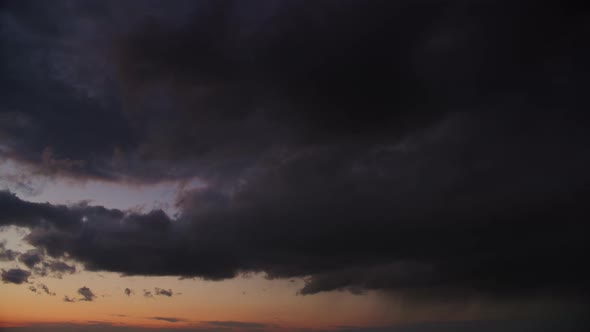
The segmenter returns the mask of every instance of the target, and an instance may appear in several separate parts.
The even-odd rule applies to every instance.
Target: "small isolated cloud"
[[[84,301],[93,301],[96,297],[96,296],[90,289],[86,287],[83,287],[78,290],[78,294],[79,294],[83,297],[79,300]]]
[[[264,328],[269,327],[267,324],[251,322],[229,321],[203,321],[203,323],[208,324],[206,325],[222,328],[251,328],[255,329],[260,328]]]
[[[9,283],[18,284],[27,283],[31,273],[28,271],[16,268],[15,269],[11,269],[7,270],[2,269],[1,276],[2,281],[5,283]]]
[[[75,302],[75,299],[73,298],[67,297],[69,296],[64,296],[63,301],[66,302]]]
[[[135,293],[134,292],[133,290],[129,288],[125,288],[124,293],[128,296],[129,296]]]
[[[155,288],[155,294],[161,296],[166,296],[170,297],[174,294],[173,293],[171,289],[165,290],[167,289]]]
[[[170,317],[150,317],[150,319],[156,320],[169,322],[171,323],[184,322],[185,320],[180,318]]]
[[[37,289],[33,286],[29,286],[29,290],[31,290],[31,291],[36,293],[37,291]]]
[[[149,298],[153,297],[152,292],[145,289],[143,291],[143,295],[146,297],[151,297]]]

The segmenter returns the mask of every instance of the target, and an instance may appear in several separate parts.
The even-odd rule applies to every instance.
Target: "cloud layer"
[[[58,260],[67,256],[93,271],[105,270],[130,275],[170,275],[218,280],[236,277],[240,272],[263,272],[272,278],[306,278],[300,295],[335,290],[390,290],[405,294],[510,296],[551,295],[578,298],[588,290],[589,275],[583,264],[587,250],[590,144],[587,94],[583,90],[589,52],[582,42],[588,31],[583,9],[573,1],[438,1],[258,1],[249,8],[237,1],[205,1],[176,7],[155,1],[129,8],[118,2],[100,2],[95,9],[69,2],[38,4],[34,11],[28,2],[9,2],[5,9],[2,41],[7,60],[1,66],[0,85],[7,96],[0,104],[0,158],[17,163],[30,176],[143,183],[198,178],[205,187],[180,193],[178,216],[172,217],[157,209],[148,213],[129,212],[81,203],[70,206],[28,202],[8,191],[0,191],[0,224],[30,228],[26,241],[38,249],[18,256],[2,247],[0,258],[64,273],[76,269]],[[1,272],[4,282],[26,283],[26,270],[14,269]],[[85,287],[78,291],[89,302],[95,296]],[[154,295],[173,295],[170,290],[156,289]],[[84,17],[93,28],[83,25],[76,17]],[[45,253],[56,261],[42,261]]]

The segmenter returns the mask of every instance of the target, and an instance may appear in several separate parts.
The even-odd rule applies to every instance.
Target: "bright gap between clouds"
[[[23,177],[23,173],[18,171],[18,165],[9,161],[0,162],[0,190],[8,190],[14,193],[23,200],[39,203],[64,204],[68,205],[86,201],[91,205],[102,206],[106,208],[145,213],[155,209],[161,209],[172,218],[179,212],[175,204],[179,195],[184,191],[206,187],[205,183],[197,178],[180,181],[164,181],[153,184],[134,184],[92,180],[80,181],[57,177],[51,178],[35,175]]]

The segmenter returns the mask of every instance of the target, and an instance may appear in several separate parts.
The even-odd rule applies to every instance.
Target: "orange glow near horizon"
[[[180,280],[174,277],[122,277],[114,273],[79,272],[62,278],[30,278],[31,286],[41,282],[58,295],[37,294],[29,290],[28,285],[0,284],[3,296],[0,302],[0,320],[2,326],[41,323],[69,323],[86,324],[90,322],[103,322],[111,324],[147,327],[188,327],[203,326],[209,321],[249,322],[284,328],[319,328],[328,329],[337,325],[356,325],[382,323],[389,323],[387,316],[376,310],[381,300],[373,293],[357,296],[342,292],[336,292],[306,296],[296,295],[297,290],[303,286],[303,280],[267,280],[261,274],[218,282],[198,280]],[[64,296],[78,298],[77,289],[84,286],[89,287],[97,297],[93,302],[80,301],[69,303],[62,300]],[[155,287],[174,290],[173,297],[162,296],[144,297],[143,288],[154,292]],[[126,287],[132,288],[136,294],[129,296],[123,294]],[[154,319],[154,317],[173,318],[178,322],[168,322]]]

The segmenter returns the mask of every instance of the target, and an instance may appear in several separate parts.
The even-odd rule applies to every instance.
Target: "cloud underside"
[[[587,250],[590,148],[587,95],[581,90],[589,51],[579,43],[587,26],[574,2],[556,4],[535,2],[393,1],[350,2],[262,1],[247,10],[240,2],[214,1],[171,12],[148,8],[131,13],[162,13],[152,17],[128,17],[125,4],[102,1],[100,15],[75,5],[37,8],[46,12],[41,19],[25,6],[7,6],[6,15],[13,18],[2,38],[6,51],[0,83],[5,91],[0,116],[0,157],[18,164],[28,176],[141,183],[198,178],[207,186],[182,193],[177,202],[180,214],[172,218],[161,211],[133,213],[83,203],[68,206],[28,202],[7,191],[0,192],[0,224],[29,228],[26,241],[54,259],[67,257],[84,264],[87,270],[105,270],[131,275],[169,275],[221,280],[246,272],[263,272],[272,278],[304,277],[303,295],[333,290],[391,290],[407,294],[515,296],[541,294],[577,297],[588,290],[589,275],[583,264]],[[55,54],[44,67],[31,62],[23,54]],[[80,14],[95,23],[100,34],[76,26]],[[17,258],[29,267],[40,264],[34,251]],[[29,184],[18,174],[4,178],[18,189]],[[10,270],[2,273],[3,280],[23,280]],[[59,45],[79,45],[76,57]],[[1,251],[0,259],[15,260],[14,252]]]

